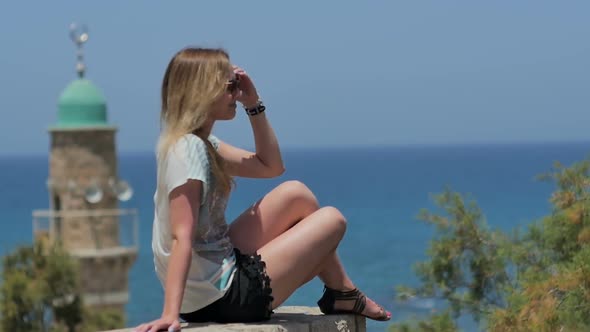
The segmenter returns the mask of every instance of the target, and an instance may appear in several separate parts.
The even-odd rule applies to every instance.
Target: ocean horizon
[[[347,217],[349,227],[339,249],[339,254],[357,286],[392,311],[395,321],[426,315],[437,309],[437,303],[432,298],[403,303],[395,300],[395,285],[416,285],[418,281],[412,270],[413,264],[426,258],[425,252],[434,230],[415,218],[422,208],[435,210],[432,197],[448,188],[476,199],[490,228],[508,231],[516,227],[523,227],[551,212],[549,197],[555,187],[552,183],[536,181],[537,175],[550,172],[555,160],[567,165],[590,157],[590,142],[523,142],[514,143],[437,144],[360,147],[289,147],[282,149],[287,171],[281,177],[273,179],[238,179],[226,213],[228,223],[260,197],[280,183],[289,180],[300,180],[312,189],[322,205],[336,206]],[[161,312],[163,291],[154,273],[151,252],[151,233],[155,179],[155,161],[153,152],[119,152],[119,176],[132,186],[135,194],[130,201],[121,203],[120,208],[138,208],[140,216],[140,252],[130,272],[130,301],[126,307],[127,327],[156,318]],[[49,208],[49,201],[46,183],[48,172],[48,154],[0,155],[0,219],[4,227],[0,235],[0,254],[4,255],[22,244],[30,244],[32,240],[32,210]],[[322,285],[314,279],[295,293],[284,305],[313,305],[321,295]],[[384,331],[390,324],[368,321],[368,331]],[[465,327],[473,324],[467,320]]]
[[[541,146],[547,146],[551,147],[562,146],[590,145],[590,140],[567,140],[561,141],[549,140],[545,141],[537,140],[523,141],[480,141],[444,142],[436,143],[432,142],[420,143],[393,143],[373,144],[367,145],[363,144],[353,145],[316,145],[312,146],[304,145],[281,145],[281,149],[282,153],[303,150],[309,151],[318,150],[355,150],[359,149],[366,150],[409,149],[450,148],[477,148],[482,147],[505,148],[515,148]],[[48,151],[0,152],[0,160],[27,157],[48,157]],[[117,153],[119,157],[143,155],[152,155],[155,150],[136,149],[121,149],[118,147]],[[253,151],[254,146],[241,146],[239,147]]]

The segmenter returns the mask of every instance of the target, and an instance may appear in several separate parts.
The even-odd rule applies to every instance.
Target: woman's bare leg
[[[245,211],[231,224],[229,234],[233,244],[244,253],[253,253],[263,246],[283,233],[301,220],[310,215],[319,209],[319,204],[315,196],[308,187],[298,181],[287,181],[278,186],[251,207]],[[320,279],[329,287],[337,289],[353,287],[352,281],[348,278],[338,257],[334,250],[332,257],[310,274],[308,281],[319,275]]]
[[[310,274],[305,282],[311,281],[314,277],[319,277],[325,285],[333,289],[346,290],[350,290],[354,288],[354,284],[348,276],[335,249],[335,251],[329,253],[322,263],[314,270]]]
[[[335,251],[345,232],[346,226],[346,220],[338,210],[332,207],[324,207],[305,218],[285,232],[263,246],[258,252],[266,263],[266,270],[271,280],[272,293],[274,298],[273,307],[277,307],[293,293],[296,289],[309,280],[310,274],[317,270],[330,254]],[[339,289],[344,285],[337,285],[330,280],[326,280]]]
[[[311,273],[306,282],[310,281],[317,276],[322,280],[327,287],[338,290],[347,291],[355,289],[356,287],[348,276],[335,250],[328,255],[328,256],[320,265],[318,268]],[[366,307],[363,312],[370,317],[377,317],[382,314],[380,306],[367,296],[366,300],[367,302]],[[342,310],[351,310],[354,306],[354,301],[337,301],[335,304],[335,309]]]
[[[245,253],[253,253],[264,245],[284,232],[298,222],[318,210],[319,206],[318,202],[316,198],[309,188],[299,181],[287,181],[278,186],[241,214],[230,226],[229,235],[233,245]]]
[[[293,254],[289,257],[303,262],[305,268],[300,273],[286,279],[281,277],[282,269],[280,265],[276,269],[276,276],[271,276],[274,299],[273,307],[277,307],[297,288],[317,276],[330,288],[341,290],[352,290],[354,286],[336,253],[336,248],[342,236],[331,232],[339,233],[340,223],[345,223],[344,217],[335,208],[327,208],[323,211],[318,211],[319,205],[313,193],[303,184],[297,181],[288,181],[277,187],[237,218],[230,226],[230,237],[234,245],[244,253],[251,253],[259,251],[267,263],[267,269],[272,264],[271,269],[275,269],[274,263],[269,263],[267,259],[260,249],[270,242],[282,236],[290,239],[284,243],[269,245],[264,251],[272,253],[290,249]],[[292,238],[298,238],[310,230],[307,228],[312,228],[313,235],[322,239],[320,245],[313,236],[290,245],[312,249],[302,257],[291,249],[289,243],[293,242]],[[367,306],[364,313],[370,316],[377,316],[380,312],[379,306],[367,298]],[[336,309],[348,309],[351,303],[335,303]],[[295,228],[301,221],[312,226]],[[284,254],[277,259],[285,262]],[[309,224],[315,221],[317,225]],[[333,238],[338,239],[334,244]],[[311,243],[305,243],[309,239]],[[291,269],[298,265],[294,264]],[[317,247],[312,244],[316,243]]]

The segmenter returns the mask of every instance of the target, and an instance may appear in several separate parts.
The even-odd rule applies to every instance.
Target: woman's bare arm
[[[192,247],[192,235],[197,226],[201,196],[202,181],[194,180],[190,180],[183,185],[174,189],[170,194],[170,218],[172,238],[172,244],[165,284],[165,295],[162,316],[160,319],[142,325],[136,328],[137,332],[156,331],[162,329],[167,330],[171,327],[176,331],[180,330],[180,325],[178,319],[188,272],[191,263]]]
[[[255,178],[267,178],[281,175],[284,171],[284,167],[278,141],[274,131],[264,112],[253,116],[248,116],[253,133],[255,146],[255,152],[246,151],[221,141],[218,152],[225,160],[231,175]],[[246,108],[257,107],[259,99],[255,86],[248,74],[242,69],[238,67],[234,67],[234,72],[240,81],[240,94],[237,100],[242,103]]]

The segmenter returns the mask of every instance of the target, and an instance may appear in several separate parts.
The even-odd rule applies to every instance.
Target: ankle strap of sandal
[[[324,285],[324,292],[328,293],[332,296],[334,300],[338,301],[339,300],[354,300],[355,302],[352,311],[360,313],[365,309],[366,303],[366,298],[365,294],[361,292],[358,288],[356,288],[350,291],[341,291],[332,289]]]

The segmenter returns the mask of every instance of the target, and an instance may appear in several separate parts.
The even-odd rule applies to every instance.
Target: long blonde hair
[[[231,67],[228,53],[221,49],[186,48],[176,53],[168,65],[162,82],[161,95],[162,106],[160,119],[162,128],[158,144],[158,152],[160,156],[165,156],[172,145],[184,135],[191,133],[200,137],[206,144],[211,167],[211,172],[216,182],[216,195],[227,196],[233,187],[233,179],[226,171],[223,160],[202,131],[204,126],[209,121],[213,103],[226,92],[226,84]]]

